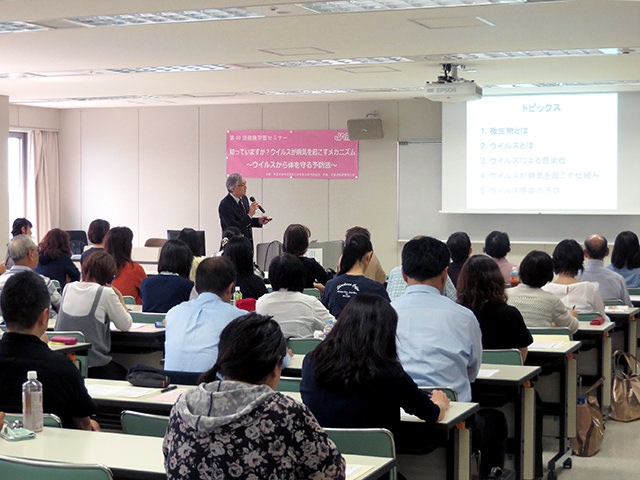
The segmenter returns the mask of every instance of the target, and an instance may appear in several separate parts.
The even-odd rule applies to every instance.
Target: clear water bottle
[[[332,329],[334,326],[334,320],[332,319],[330,319],[326,324],[323,330],[323,337],[326,338],[326,337]]]
[[[513,266],[510,273],[510,284],[513,288],[513,286],[517,286],[520,282],[518,267],[514,266]]]
[[[23,421],[24,428],[40,433],[43,429],[43,390],[42,383],[37,380],[37,371],[28,371],[27,380],[22,386]]]
[[[234,290],[232,303],[235,307],[237,301],[242,300],[243,297],[239,286],[236,286]]]

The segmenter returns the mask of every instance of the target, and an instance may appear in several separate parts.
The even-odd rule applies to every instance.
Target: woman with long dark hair
[[[372,257],[373,249],[370,239],[364,234],[354,234],[346,242],[340,262],[338,275],[328,282],[323,293],[322,301],[334,317],[337,317],[350,300],[360,293],[373,293],[380,296],[388,302],[389,298],[386,290],[382,284],[365,277],[364,273]]]
[[[516,348],[520,349],[524,360],[527,354],[527,348],[533,341],[520,312],[514,307],[507,305],[504,279],[498,266],[493,259],[485,255],[473,255],[464,264],[458,277],[458,303],[472,310],[478,320],[482,333],[483,349],[497,349]]]
[[[623,276],[628,288],[636,288],[640,287],[640,244],[637,236],[634,232],[628,231],[623,231],[618,234],[615,240],[611,258],[611,263],[607,268]]]
[[[132,260],[131,256],[132,248],[133,232],[127,227],[115,227],[110,229],[105,238],[105,251],[110,254],[114,258],[116,265],[116,277],[112,283],[124,296],[130,296],[134,297],[136,304],[142,305],[142,300],[140,294],[140,286],[143,279],[147,276],[142,266]]]
[[[64,288],[68,278],[71,283],[80,279],[80,273],[71,260],[70,238],[67,232],[58,228],[54,228],[47,233],[39,245],[39,261],[38,265],[35,269],[36,272],[60,283],[61,288]]]
[[[200,378],[204,383],[182,395],[172,409],[163,449],[168,480],[202,479],[202,466],[206,465],[206,478],[278,479],[279,480],[316,478],[328,480],[345,478],[345,461],[307,408],[281,393],[274,391],[278,384],[283,364],[288,358],[285,339],[277,323],[269,317],[251,313],[232,320],[220,334],[218,355],[215,365]]]
[[[329,278],[329,276],[323,267],[313,258],[304,256],[308,249],[309,245],[310,230],[306,226],[299,224],[290,224],[286,229],[283,236],[283,252],[291,254],[298,257],[303,266],[305,273],[305,279],[304,288],[317,288],[322,293]]]
[[[207,257],[204,255],[205,247],[202,243],[200,234],[194,228],[185,227],[180,232],[177,239],[183,241],[190,249],[192,253],[192,263],[188,278],[193,282],[195,282],[195,275],[198,265]]]
[[[428,423],[434,423],[443,416],[450,403],[444,392],[434,391],[431,397],[420,389],[404,370],[398,358],[396,347],[397,314],[388,302],[377,295],[364,293],[351,300],[340,315],[336,324],[324,341],[304,358],[302,373],[301,393],[304,403],[309,407],[323,427],[352,428],[383,427],[397,433],[400,427],[400,408],[423,419]]]
[[[190,299],[193,293],[194,299],[197,294],[194,293],[194,283],[188,278],[192,262],[193,255],[189,247],[183,242],[179,240],[168,240],[161,249],[158,264],[158,275],[143,279],[140,286],[140,290],[144,312],[166,313],[174,306]]]
[[[268,293],[263,279],[254,274],[253,253],[253,249],[250,241],[244,237],[240,236],[229,239],[225,247],[222,255],[230,258],[234,265],[237,273],[235,286],[240,288],[243,298],[249,298],[258,299],[263,295]]]

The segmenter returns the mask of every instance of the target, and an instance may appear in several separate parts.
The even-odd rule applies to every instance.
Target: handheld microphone
[[[263,207],[259,204],[258,207],[259,209],[263,214],[266,213]],[[248,198],[251,202],[255,202],[256,201],[255,197],[252,196]]]

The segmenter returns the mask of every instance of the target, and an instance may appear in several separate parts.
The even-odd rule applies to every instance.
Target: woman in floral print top
[[[286,354],[286,342],[278,324],[269,317],[251,313],[232,321],[221,333],[217,363],[203,377],[204,383],[182,395],[172,410],[163,449],[168,480],[218,480],[234,478],[250,480],[345,479],[345,462],[335,446],[306,407],[275,391],[280,377],[283,359]],[[217,380],[219,374],[225,380]]]

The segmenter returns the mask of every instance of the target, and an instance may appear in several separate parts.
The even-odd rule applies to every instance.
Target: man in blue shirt
[[[447,279],[447,269],[450,259],[449,250],[443,242],[430,237],[418,237],[408,242],[402,250],[402,274],[408,285],[405,294],[392,302],[399,316],[397,332],[398,354],[405,371],[421,386],[450,386],[457,390],[459,401],[471,401],[470,383],[475,379],[480,366],[482,353],[481,332],[477,320],[472,312],[442,295]]]
[[[234,319],[247,313],[229,304],[233,294],[236,275],[235,267],[227,256],[203,259],[196,271],[196,289],[199,295],[196,299],[182,303],[170,309],[166,316],[165,365],[166,370],[186,372],[205,372],[213,366],[217,358],[220,332]]]

